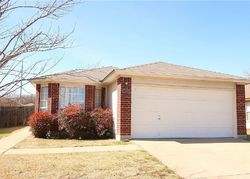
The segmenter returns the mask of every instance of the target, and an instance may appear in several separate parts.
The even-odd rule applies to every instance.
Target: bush
[[[57,118],[50,114],[51,113],[45,112],[39,112],[31,115],[28,120],[28,123],[31,128],[31,130],[34,136],[40,138],[46,138],[49,131],[54,131],[58,129],[58,125]]]
[[[58,114],[54,114],[53,116],[52,114],[52,120],[50,122],[50,129],[47,134],[46,136],[47,138],[58,139],[63,139],[68,138],[68,135],[66,131],[62,129],[63,130],[60,130],[59,123]]]
[[[28,122],[31,127],[33,133],[35,137],[42,138],[65,138],[86,139],[94,139],[101,138],[101,139],[113,137],[113,124],[112,113],[110,109],[105,109],[99,108],[91,112],[86,112],[82,109],[80,105],[71,105],[66,107],[58,114],[52,115],[47,112],[40,112],[30,115]]]
[[[94,121],[95,125],[95,129],[97,137],[100,138],[109,138],[113,137],[113,124],[112,113],[111,109],[105,109],[99,108],[91,112],[91,116]]]
[[[70,138],[83,139],[91,139],[96,138],[95,125],[91,117],[89,112],[84,112],[80,105],[71,105],[63,109],[59,117],[59,130],[65,130],[69,136]]]

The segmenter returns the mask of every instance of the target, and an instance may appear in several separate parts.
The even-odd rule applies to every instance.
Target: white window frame
[[[85,86],[74,86],[60,85],[59,92],[59,108],[61,109],[71,104],[80,104],[84,109],[85,103]],[[62,96],[63,98],[62,90],[64,90],[62,89],[70,91],[67,93],[69,94],[67,101],[66,101],[65,100],[63,105],[62,103],[63,99]],[[80,93],[78,94],[76,94],[74,90],[75,90]],[[75,100],[78,99],[78,100],[76,103]],[[79,98],[83,98],[81,99],[79,101]],[[67,102],[69,104],[65,104]],[[74,94],[73,95],[73,96],[70,95]]]
[[[39,111],[43,112],[48,110],[48,90],[48,86],[41,86],[40,90],[39,99],[40,99],[39,104]],[[42,104],[43,103],[46,105],[42,106]],[[45,91],[42,90],[47,89],[46,91]],[[45,94],[43,93],[45,92]]]

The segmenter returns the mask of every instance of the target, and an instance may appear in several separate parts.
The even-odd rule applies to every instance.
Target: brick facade
[[[120,77],[117,81],[118,89],[118,108],[117,113],[118,111],[117,126],[117,135],[119,135],[121,139],[130,138],[131,136],[131,78]]]
[[[105,88],[101,88],[101,107],[104,108],[105,108],[105,103],[106,89]]]
[[[237,134],[240,135],[246,135],[246,119],[245,102],[245,86],[243,85],[236,85],[236,102],[237,124]]]
[[[39,112],[40,104],[40,95],[41,85],[40,84],[36,84],[36,92],[35,107],[35,112]]]
[[[85,109],[86,111],[90,111],[95,109],[95,91],[96,87],[92,85],[86,85],[85,88]]]
[[[51,114],[58,112],[59,106],[59,83],[49,83],[48,86],[48,112],[53,113]]]

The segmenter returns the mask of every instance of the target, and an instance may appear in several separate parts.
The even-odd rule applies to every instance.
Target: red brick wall
[[[246,119],[245,102],[245,86],[243,85],[236,85],[236,100],[237,120],[237,134],[240,135],[246,135]]]
[[[85,88],[85,109],[86,111],[90,111],[95,109],[95,91],[96,87],[92,85],[86,85]]]
[[[58,112],[59,104],[59,83],[49,83],[48,86],[48,112],[53,113],[51,114]]]
[[[118,89],[118,109],[117,130],[117,134],[123,136],[131,136],[131,78],[120,77],[117,81]]]
[[[39,112],[40,104],[40,95],[41,85],[40,84],[36,84],[36,92],[35,107],[35,112]]]
[[[105,108],[105,100],[106,90],[107,89],[103,88],[101,90],[101,107],[104,108]]]

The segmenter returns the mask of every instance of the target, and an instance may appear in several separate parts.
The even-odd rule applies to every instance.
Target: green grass
[[[17,127],[4,128],[0,128],[0,139],[4,137],[6,137],[12,133],[24,127],[25,126],[19,126]]]

